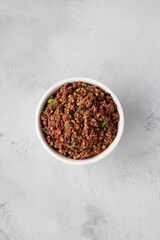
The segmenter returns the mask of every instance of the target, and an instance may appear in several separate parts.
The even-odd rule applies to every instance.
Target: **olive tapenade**
[[[66,83],[57,90],[48,100],[41,114],[42,130],[44,133],[47,143],[61,154],[72,159],[84,159],[98,154],[107,148],[112,143],[116,136],[118,128],[119,116],[116,105],[110,93],[105,92],[98,87],[84,82],[75,82],[71,83]]]

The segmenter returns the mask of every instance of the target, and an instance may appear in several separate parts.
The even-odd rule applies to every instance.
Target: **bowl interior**
[[[46,150],[54,157],[61,161],[68,163],[79,165],[84,165],[99,161],[109,154],[117,145],[122,135],[124,126],[124,116],[121,104],[116,96],[110,89],[100,82],[97,81],[92,79],[86,78],[69,78],[71,79],[66,79],[59,82],[51,87],[42,97],[38,105],[36,113],[36,129],[38,137],[39,137],[40,141]],[[45,137],[41,129],[41,127],[42,129],[40,116],[43,109],[49,97],[57,91],[64,83],[69,82],[75,82],[78,81],[85,82],[87,83],[98,86],[100,88],[104,91],[110,93],[113,99],[117,106],[117,108],[120,118],[118,125],[118,129],[117,134],[113,142],[102,152],[92,157],[84,159],[80,159],[76,160],[68,158],[64,156],[59,153],[54,149],[49,146],[45,139]]]

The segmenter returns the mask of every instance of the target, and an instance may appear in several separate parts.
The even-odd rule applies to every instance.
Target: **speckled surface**
[[[160,0],[154,0],[112,0],[80,0],[56,0],[0,0],[0,143],[0,240],[118,240],[160,240],[160,43]],[[123,106],[125,117],[125,127],[122,139],[118,146],[110,156],[98,163],[88,166],[72,166],[61,163],[51,157],[42,147],[36,135],[34,121],[37,104],[44,92],[57,81],[74,76],[86,76],[103,82],[117,94]]]

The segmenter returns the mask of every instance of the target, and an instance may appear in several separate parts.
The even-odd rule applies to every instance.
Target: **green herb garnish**
[[[55,99],[50,99],[46,102],[50,103],[53,103]]]
[[[44,130],[47,131],[46,127]]]
[[[101,125],[101,129],[104,127],[107,122],[105,121],[103,121]]]
[[[89,91],[91,90],[87,90],[87,93],[91,92]]]
[[[70,125],[68,125],[68,128],[70,128]]]
[[[62,132],[64,129],[64,127],[61,127]]]
[[[79,117],[80,122],[82,119],[82,117]]]
[[[69,138],[71,137],[67,136],[67,140],[69,140]]]
[[[79,109],[81,109],[81,106],[79,106]]]
[[[52,110],[55,108],[53,107],[55,106],[51,105]]]
[[[92,149],[93,147],[88,146],[87,149]]]

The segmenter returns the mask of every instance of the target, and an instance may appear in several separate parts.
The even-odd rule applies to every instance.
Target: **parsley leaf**
[[[49,103],[53,103],[55,99],[50,99],[46,102]]]
[[[105,121],[103,121],[101,125],[101,129],[104,127],[107,122]]]

